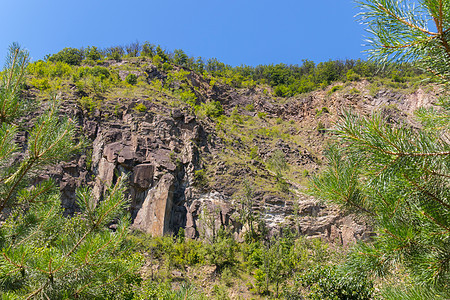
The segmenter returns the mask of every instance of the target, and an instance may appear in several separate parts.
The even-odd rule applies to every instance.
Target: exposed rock
[[[136,165],[133,169],[133,175],[132,182],[138,189],[145,190],[149,189],[153,184],[153,177],[155,170],[155,166],[147,163],[148,164],[144,164]]]
[[[175,179],[173,175],[166,173],[168,174],[163,175],[156,186],[149,191],[140,210],[139,210],[133,223],[133,227],[155,236],[161,236],[169,232],[170,215],[173,204],[174,182]]]
[[[261,112],[268,116],[301,123],[301,129],[285,124],[293,136],[304,137],[304,143],[295,143],[280,136],[258,135],[249,142],[242,138],[232,138],[226,145],[216,131],[214,121],[197,118],[190,108],[177,108],[164,104],[169,97],[163,96],[155,101],[148,95],[128,98],[122,97],[111,100],[110,106],[117,108],[113,117],[105,118],[106,113],[100,109],[88,113],[77,107],[76,102],[78,95],[73,87],[73,93],[65,98],[64,113],[77,115],[81,131],[92,141],[92,156],[83,155],[68,163],[60,164],[37,179],[41,180],[46,176],[56,178],[60,184],[63,206],[68,214],[76,211],[75,189],[83,184],[91,184],[96,200],[101,201],[106,188],[117,180],[118,176],[128,174],[129,185],[127,192],[131,199],[130,211],[133,219],[133,227],[153,235],[175,233],[183,227],[187,238],[195,238],[200,235],[210,237],[221,227],[228,227],[239,240],[245,230],[237,220],[235,208],[232,204],[242,178],[255,177],[269,181],[273,176],[267,169],[264,162],[277,150],[283,152],[288,162],[303,171],[318,171],[322,148],[327,138],[326,134],[318,132],[319,122],[326,128],[330,127],[342,110],[350,107],[367,115],[380,107],[391,122],[401,122],[408,118],[416,108],[431,105],[434,97],[420,89],[408,95],[382,90],[373,95],[366,92],[358,94],[329,94],[323,90],[285,100],[283,104],[258,88],[238,90],[217,82],[211,88],[211,81],[190,71],[187,77],[193,87],[198,102],[219,101],[229,116],[233,108],[240,109],[250,104],[257,110],[239,112],[251,118]],[[340,211],[320,203],[316,199],[303,195],[299,187],[291,185],[293,192],[287,196],[267,191],[254,191],[254,209],[261,214],[268,228],[275,232],[282,226],[295,226],[300,233],[338,242],[344,245],[370,238],[368,227],[351,216],[342,215]],[[157,79],[164,82],[168,75],[151,63],[144,63],[139,70],[130,72],[149,81]],[[208,173],[210,184],[202,187],[193,186],[196,171],[204,169],[209,164],[213,170]],[[257,149],[252,160],[236,162],[232,159],[251,149]],[[360,91],[366,90],[370,82],[363,81],[354,83]],[[220,161],[218,153],[227,152],[230,161]],[[118,66],[132,62],[120,62],[108,61],[104,64]],[[24,144],[27,138],[24,133],[17,137],[20,144]],[[120,70],[119,75],[123,81],[130,71]],[[135,108],[139,104],[145,105],[146,111],[137,112]],[[174,90],[180,88],[180,82],[169,83]],[[320,114],[324,107],[329,113]],[[296,216],[293,206],[297,201]]]

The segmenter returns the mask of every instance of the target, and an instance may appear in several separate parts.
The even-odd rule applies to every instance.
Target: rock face
[[[202,129],[193,116],[186,115],[180,111],[168,111],[169,116],[158,115],[150,111],[140,114],[136,114],[125,109],[121,122],[99,124],[97,135],[93,143],[92,156],[92,168],[96,179],[93,185],[94,194],[100,202],[106,188],[114,182],[120,176],[128,176],[131,205],[130,209],[133,220],[133,227],[153,235],[161,235],[171,232],[175,232],[181,227],[185,227],[187,217],[186,202],[186,195],[189,191],[194,171],[200,168],[197,148],[201,143],[192,142],[201,140]]]
[[[214,124],[206,120],[199,121],[189,109],[174,109],[167,105],[145,99],[116,99],[115,117],[104,118],[99,110],[87,115],[69,97],[64,113],[78,116],[81,129],[92,142],[92,155],[82,155],[72,162],[59,165],[48,173],[59,181],[62,193],[63,206],[68,214],[76,212],[75,189],[82,184],[90,183],[97,201],[101,201],[105,190],[121,176],[127,176],[131,215],[135,229],[157,236],[176,232],[183,227],[186,237],[214,236],[219,228],[226,227],[239,239],[245,230],[238,220],[234,196],[237,189],[234,178],[258,176],[264,180],[272,176],[261,161],[253,159],[246,164],[231,165],[217,159],[219,154],[226,150],[215,132]],[[327,127],[336,117],[341,108],[351,107],[368,114],[378,107],[385,107],[384,113],[395,122],[399,118],[403,118],[417,107],[430,104],[433,98],[421,90],[407,96],[380,90],[375,96],[362,95],[339,95],[325,96],[327,92],[319,91],[306,97],[292,99],[279,106],[265,93],[250,89],[243,92],[226,86],[215,85],[203,94],[197,91],[210,84],[202,81],[202,77],[192,73],[188,76],[196,90],[199,101],[211,100],[220,101],[229,115],[234,108],[252,105],[258,111],[268,116],[307,124],[311,127],[322,121]],[[358,240],[370,238],[366,225],[353,217],[344,215],[336,209],[320,204],[317,200],[302,194],[299,188],[293,185],[293,197],[286,199],[276,194],[258,191],[254,195],[254,208],[261,216],[269,230],[276,232],[282,226],[293,226],[299,233],[309,236],[319,237],[346,245]],[[290,143],[280,138],[272,143],[267,137],[252,141],[258,156],[263,160],[267,160],[275,150],[282,151],[291,164],[313,171],[318,170],[317,158],[325,139],[323,133],[311,128],[296,132],[292,130],[291,135],[304,135],[309,148]],[[213,171],[214,183],[206,188],[196,185],[198,171],[204,169],[204,162],[216,165]],[[164,75],[154,66],[144,71],[149,81],[156,78],[164,79]],[[236,139],[231,141],[234,148],[243,151],[250,148],[240,140]],[[133,109],[138,104],[143,104],[147,109],[143,113]],[[333,113],[317,115],[317,108],[324,108]],[[255,116],[256,112],[243,110],[242,115]],[[360,82],[358,88],[363,89],[364,82]]]
[[[175,177],[169,173],[163,175],[156,186],[149,190],[145,199],[134,220],[133,227],[140,230],[153,235],[154,236],[161,236],[170,231],[170,221],[173,205],[174,183]]]

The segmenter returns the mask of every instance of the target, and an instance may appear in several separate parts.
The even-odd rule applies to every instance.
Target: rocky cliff
[[[119,176],[126,175],[129,182],[128,194],[131,200],[130,211],[134,228],[153,235],[161,235],[178,232],[179,228],[183,228],[187,237],[195,238],[201,235],[211,235],[217,227],[226,227],[240,239],[245,229],[239,219],[240,202],[243,197],[243,183],[249,181],[252,188],[252,205],[255,213],[260,216],[270,230],[277,231],[284,226],[289,226],[309,236],[317,236],[345,244],[371,235],[363,221],[357,220],[304,194],[303,186],[310,174],[318,171],[322,164],[322,150],[329,136],[327,132],[343,109],[352,109],[365,114],[380,110],[394,122],[408,121],[416,107],[431,105],[436,96],[433,91],[415,90],[407,94],[381,89],[375,93],[369,91],[370,82],[365,81],[355,82],[334,92],[331,87],[302,96],[286,99],[274,97],[269,87],[257,87],[237,89],[222,83],[213,83],[202,76],[188,71],[184,80],[171,80],[166,91],[154,89],[155,78],[163,83],[169,78],[166,72],[148,62],[112,62],[105,62],[107,67],[115,67],[121,79],[133,72],[142,82],[138,91],[135,87],[124,87],[132,92],[112,94],[100,97],[101,104],[91,110],[82,105],[83,94],[70,82],[66,82],[66,88],[61,96],[63,113],[78,118],[80,134],[87,142],[86,150],[75,159],[52,168],[48,173],[59,181],[63,197],[63,205],[69,215],[77,210],[74,190],[83,183],[91,185],[97,200],[101,201],[104,192]],[[194,91],[197,104],[219,102],[224,109],[224,116],[212,117],[182,102],[176,92],[184,84]],[[284,186],[280,187],[280,180],[269,166],[268,162],[276,151],[283,153],[289,168],[283,172]],[[29,86],[27,97],[41,97],[39,91]]]

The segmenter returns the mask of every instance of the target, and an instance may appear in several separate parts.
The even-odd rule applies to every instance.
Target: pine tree
[[[318,196],[338,204],[343,208],[366,216],[373,226],[377,235],[371,243],[360,243],[351,254],[348,264],[350,270],[384,276],[399,268],[405,268],[415,281],[414,287],[406,287],[402,299],[422,299],[420,295],[430,294],[430,289],[436,299],[450,299],[450,158],[449,131],[450,106],[445,94],[439,102],[440,108],[422,109],[417,112],[417,118],[421,123],[421,128],[415,128],[405,123],[393,124],[377,113],[370,117],[358,116],[350,112],[345,112],[334,129],[336,143],[327,150],[328,169],[311,180],[312,191]],[[370,55],[382,63],[392,60],[411,60],[448,84],[450,66],[450,51],[448,47],[450,12],[450,1],[435,0],[421,1],[419,6],[408,5],[408,1],[380,0],[366,0],[358,2],[363,10],[360,16],[372,35]],[[391,291],[386,292],[386,298],[399,300],[399,294]],[[428,29],[430,21],[435,25],[435,31]]]
[[[105,195],[102,201],[98,202],[88,188],[80,189],[77,193],[80,212],[69,218],[63,216],[58,188],[51,179],[32,185],[32,180],[43,168],[69,157],[81,146],[74,141],[75,133],[75,124],[72,119],[58,117],[57,100],[40,105],[49,107],[34,122],[34,126],[29,130],[26,145],[19,146],[15,139],[18,132],[21,114],[28,104],[21,98],[21,88],[24,82],[28,58],[27,53],[14,43],[10,48],[6,66],[1,74],[0,90],[0,211],[3,221],[0,228],[0,289],[2,293],[2,299],[70,299],[74,298],[91,299],[123,299],[127,296],[123,292],[127,282],[139,279],[134,275],[137,265],[137,259],[127,253],[124,241],[128,231],[129,217],[124,213],[128,202],[124,197],[124,180],[119,180]],[[117,226],[114,231],[108,228],[113,222]]]
[[[450,78],[450,0],[424,0],[419,2],[410,0],[356,0],[362,12],[358,15],[362,24],[367,25],[367,30],[371,37],[367,41],[370,47],[368,51],[370,58],[379,63],[386,63],[392,61],[410,61],[447,83]]]

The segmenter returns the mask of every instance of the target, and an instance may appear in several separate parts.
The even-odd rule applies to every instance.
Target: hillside
[[[80,207],[78,188],[91,187],[93,192],[91,204],[94,209],[109,199],[108,187],[126,177],[126,195],[130,200],[131,229],[125,239],[131,262],[140,261],[135,267],[140,271],[129,276],[130,284],[117,284],[115,299],[141,299],[176,293],[197,294],[199,299],[213,297],[218,299],[260,297],[296,297],[301,294],[312,295],[319,278],[326,277],[332,290],[344,293],[357,291],[358,299],[369,299],[373,292],[373,282],[361,275],[342,281],[335,265],[341,261],[348,248],[358,240],[370,241],[372,234],[370,221],[339,210],[307,194],[306,187],[311,176],[319,173],[326,165],[324,150],[332,135],[330,129],[343,111],[349,110],[366,116],[378,110],[392,124],[408,123],[413,128],[418,126],[413,117],[415,108],[432,105],[437,96],[435,85],[421,83],[422,76],[406,68],[406,73],[399,73],[400,66],[391,66],[390,73],[366,77],[356,73],[354,67],[343,68],[335,80],[316,81],[321,73],[321,64],[304,74],[315,85],[306,93],[298,85],[305,77],[295,75],[298,67],[286,66],[275,67],[286,72],[284,79],[273,82],[273,66],[257,67],[246,77],[239,75],[242,69],[225,67],[220,73],[209,65],[217,65],[217,61],[210,61],[203,72],[179,63],[172,57],[154,54],[150,56],[123,55],[112,59],[84,59],[75,63],[52,56],[47,60],[30,64],[22,95],[27,100],[39,100],[41,107],[32,107],[27,115],[20,120],[21,130],[15,139],[26,156],[26,142],[31,138],[27,131],[51,103],[52,96],[56,93],[60,114],[76,120],[77,140],[83,143],[81,151],[71,160],[54,165],[39,173],[33,184],[40,184],[53,177],[59,186],[63,211],[69,223],[92,217],[81,213],[87,207]],[[118,220],[110,219],[106,233],[114,237],[116,229],[127,232]],[[339,62],[329,62],[331,74],[343,65]],[[265,75],[255,79],[256,70],[262,70]],[[82,261],[89,266],[88,251]],[[84,234],[74,247],[83,245]],[[107,243],[96,250],[95,254],[107,247]],[[291,92],[279,94],[283,88],[288,88]],[[360,61],[356,66],[360,69],[365,65]]]
[[[304,187],[309,176],[319,170],[323,163],[322,152],[329,135],[327,131],[343,110],[350,109],[365,115],[379,109],[394,122],[410,118],[417,107],[430,105],[435,96],[432,88],[394,79],[360,78],[345,82],[334,82],[320,89],[291,97],[276,97],[273,86],[256,83],[230,86],[227,78],[205,72],[201,74],[171,62],[163,63],[158,59],[143,56],[93,62],[88,60],[80,66],[73,66],[61,61],[36,62],[30,65],[26,94],[30,98],[46,99],[54,92],[58,91],[63,113],[78,119],[80,134],[87,143],[83,155],[50,171],[51,176],[59,178],[65,211],[70,215],[77,210],[74,191],[79,185],[90,184],[100,200],[104,189],[120,175],[128,173],[130,184],[128,192],[132,200],[131,208],[133,227],[154,235],[176,233],[183,227],[188,237],[193,238],[212,230],[203,228],[202,212],[206,207],[218,226],[228,226],[240,240],[247,228],[243,228],[239,212],[245,201],[245,189],[251,189],[251,208],[269,229],[276,232],[279,228],[296,226],[301,233],[313,236],[320,236],[346,244],[363,236],[364,226],[358,226],[335,210],[304,194]]]

